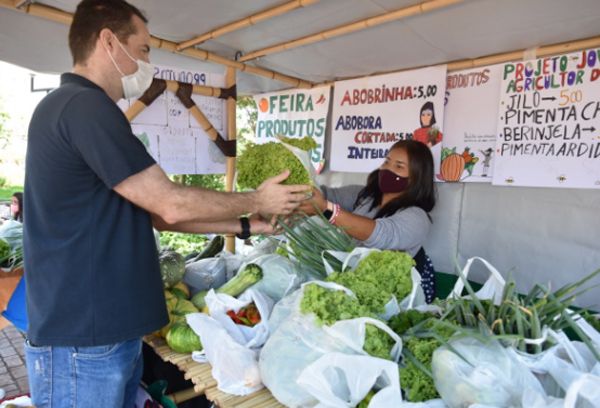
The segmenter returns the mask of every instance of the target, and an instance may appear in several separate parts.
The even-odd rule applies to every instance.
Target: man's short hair
[[[122,43],[126,43],[130,35],[135,34],[136,30],[131,18],[135,15],[147,23],[146,17],[142,14],[140,10],[123,0],[84,0],[79,3],[75,12],[73,18],[69,33],[69,46],[73,59],[73,64],[80,64],[85,62],[95,47],[100,31],[105,28],[111,29]]]

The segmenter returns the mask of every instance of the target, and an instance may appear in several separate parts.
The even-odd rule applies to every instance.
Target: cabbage
[[[159,259],[160,269],[164,286],[168,288],[174,286],[182,280],[185,272],[185,258],[180,254],[173,251],[165,251],[160,254]]]
[[[200,351],[203,347],[199,337],[186,322],[177,322],[170,328],[166,336],[166,340],[169,347],[173,350],[180,353],[190,353],[194,351]]]

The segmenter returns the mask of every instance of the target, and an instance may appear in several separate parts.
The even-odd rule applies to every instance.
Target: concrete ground
[[[24,341],[24,335],[19,332],[14,326],[9,325],[0,330],[0,389],[4,390],[5,394],[4,398],[14,397],[28,393],[29,389],[25,361],[23,345]],[[4,399],[0,397],[0,401]]]

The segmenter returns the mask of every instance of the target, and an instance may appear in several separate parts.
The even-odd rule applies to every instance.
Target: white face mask
[[[129,54],[119,40],[115,37],[121,48],[129,58],[137,64],[138,68],[135,72],[129,75],[125,75],[118,66],[110,53],[107,51],[108,54],[115,67],[122,76],[121,79],[124,97],[126,99],[136,99],[142,96],[146,90],[150,87],[154,76],[154,69],[153,65],[142,60],[136,60]]]

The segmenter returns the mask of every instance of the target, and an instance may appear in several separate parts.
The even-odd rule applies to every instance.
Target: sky
[[[8,114],[9,118],[5,128],[11,135],[11,141],[8,145],[0,144],[0,176],[6,178],[10,185],[23,185],[25,152],[26,148],[26,138],[27,130],[32,113],[39,101],[46,95],[46,91],[36,92],[31,92],[31,76],[35,76],[35,88],[49,88],[58,86],[60,76],[40,74],[11,64],[0,61],[0,111]]]

